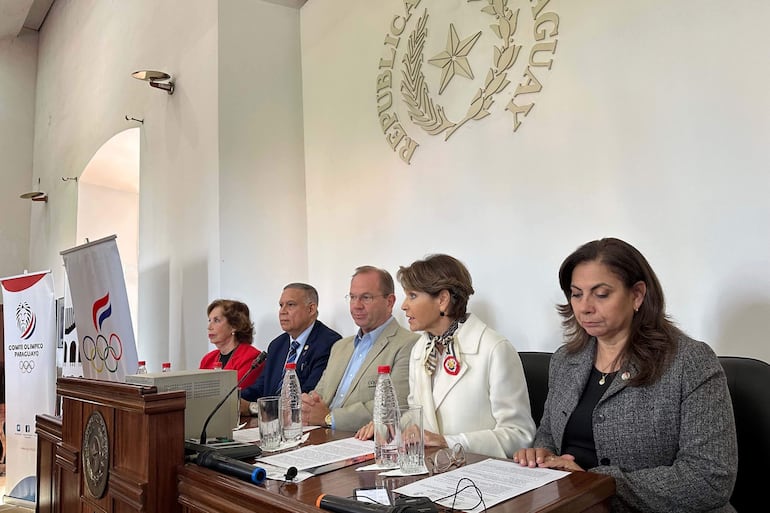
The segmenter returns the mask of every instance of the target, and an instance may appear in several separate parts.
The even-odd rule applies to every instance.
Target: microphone
[[[296,477],[298,473],[298,469],[294,466],[290,466],[284,476],[285,480],[288,481],[293,481]]]
[[[197,464],[240,479],[249,482],[256,484],[262,484],[266,478],[266,472],[263,468],[251,465],[241,461],[217,454],[215,451],[209,450],[199,453],[196,459]]]
[[[344,497],[323,494],[318,497],[316,504],[317,507],[336,513],[435,513],[437,510],[434,504],[426,497],[407,497],[397,499],[394,506],[361,501]]]
[[[224,403],[235,391],[253,370],[267,359],[268,355],[267,351],[263,351],[253,361],[249,369],[238,382],[223,398],[215,407],[206,420],[203,426],[201,434],[199,438],[199,442],[201,445],[205,445],[207,440],[206,431],[208,424],[219,409]]]

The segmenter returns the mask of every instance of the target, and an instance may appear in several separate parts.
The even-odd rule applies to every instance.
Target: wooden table
[[[269,480],[259,487],[190,463],[179,470],[179,501],[184,513],[243,513],[257,511],[264,513],[320,513],[315,503],[319,495],[327,494],[345,497],[352,496],[356,488],[386,488],[393,497],[392,490],[427,476],[401,477],[381,477],[375,472],[355,472],[356,467],[373,463],[369,461],[317,476],[295,484]],[[615,492],[615,483],[611,477],[587,472],[578,472],[501,503],[488,510],[495,513],[538,512],[609,512],[609,499]],[[351,433],[335,432],[329,429],[317,429],[311,432],[308,444],[317,444],[332,440],[350,437]],[[480,455],[468,455],[468,462],[473,463],[487,458]],[[425,457],[430,456],[434,451],[428,450]]]

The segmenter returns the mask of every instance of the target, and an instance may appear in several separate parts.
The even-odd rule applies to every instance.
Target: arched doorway
[[[78,195],[76,240],[79,245],[87,240],[95,240],[114,234],[118,236],[116,240],[124,271],[128,301],[131,312],[134,333],[137,334],[138,290],[138,233],[140,128],[131,128],[115,135],[101,146],[84,169],[78,180]]]

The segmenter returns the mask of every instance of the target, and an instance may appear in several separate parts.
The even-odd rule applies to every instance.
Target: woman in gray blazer
[[[568,303],[559,306],[567,342],[553,354],[549,372],[549,389],[544,414],[532,448],[517,451],[513,459],[523,465],[602,473],[615,477],[616,489],[612,512],[735,512],[729,501],[737,474],[737,447],[734,418],[725,375],[712,348],[690,338],[674,326],[666,314],[663,291],[653,270],[640,252],[624,241],[608,238],[586,243],[565,259],[559,271],[559,281]]]

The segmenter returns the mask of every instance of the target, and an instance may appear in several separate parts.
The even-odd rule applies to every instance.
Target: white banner
[[[137,354],[122,266],[114,235],[67,250],[62,253],[74,310],[83,377],[112,381],[125,381],[126,374],[134,374],[137,369]]]
[[[7,447],[6,470],[6,495],[21,500],[34,502],[36,498],[36,454],[35,415],[40,414],[55,415],[56,385],[56,328],[53,281],[49,271],[1,279],[4,308],[6,400],[6,443]]]

